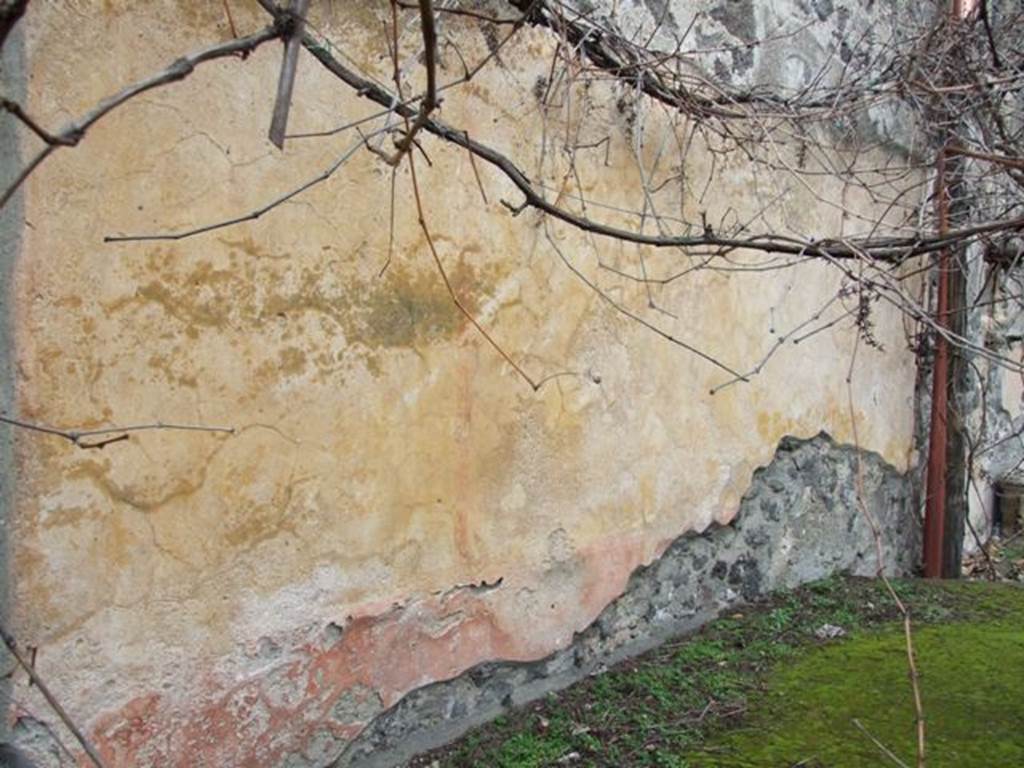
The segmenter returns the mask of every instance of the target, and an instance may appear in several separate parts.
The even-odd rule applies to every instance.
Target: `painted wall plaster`
[[[38,648],[38,667],[114,766],[266,766],[324,743],[337,749],[413,689],[457,676],[484,661],[534,661],[564,647],[625,589],[632,571],[656,558],[681,534],[732,520],[755,468],[767,463],[783,435],[830,434],[874,450],[901,472],[911,465],[914,369],[898,316],[879,311],[875,327],[886,354],[861,351],[849,410],[846,376],[856,334],[843,326],[782,350],[753,382],[708,395],[725,375],[614,313],[557,261],[533,215],[511,216],[496,200],[513,195],[504,180],[484,172],[490,203],[484,206],[465,153],[428,141],[433,167],[420,169],[430,227],[457,291],[502,345],[539,376],[570,371],[534,394],[450,305],[417,226],[407,171],[399,173],[394,259],[381,277],[389,242],[387,170],[374,155],[359,153],[331,180],[256,222],[173,243],[104,245],[104,234],[181,229],[247,211],[324,170],[351,145],[351,137],[289,142],[282,156],[264,139],[281,54],[269,45],[246,60],[206,65],[183,83],[145,95],[95,126],[81,146],[56,155],[28,182],[13,287],[16,410],[26,419],[76,426],[171,421],[235,426],[236,435],[150,432],[99,451],[83,451],[59,440],[18,434],[9,566],[14,578],[8,621],[22,642]],[[59,125],[125,84],[228,34],[221,5],[159,0],[141,3],[80,0],[33,4],[25,23],[29,111],[46,125]],[[750,366],[775,343],[770,330],[797,323],[836,292],[837,273],[812,265],[784,273],[702,273],[665,289],[658,300],[678,315],[669,327],[738,367]],[[540,159],[535,81],[547,73],[555,40],[543,30],[526,30],[496,65],[445,99],[444,118],[538,166]],[[306,59],[301,64],[291,125],[297,131],[329,127],[372,111]],[[640,190],[614,97],[588,119],[614,136],[607,165],[580,169],[588,197],[629,206]],[[319,26],[362,65],[386,78],[375,3],[314,4]],[[602,272],[598,261],[634,268],[636,251],[558,228],[555,236],[577,265],[629,306],[644,307],[642,290]],[[731,207],[739,218],[758,210],[765,182],[728,158],[719,162],[708,212],[714,221]],[[809,189],[790,184],[784,200],[787,221],[806,231],[840,229],[840,213],[820,206]],[[7,719],[62,732],[35,692],[19,684]],[[487,43],[472,26],[451,27],[466,50],[481,52]],[[686,161],[693,175],[708,174],[711,156],[697,145]],[[44,732],[33,754],[42,765],[61,764]],[[265,22],[254,9],[236,8],[235,21],[246,32]],[[662,270],[676,257],[656,253],[649,268]],[[446,75],[459,74],[458,60],[448,54]]]

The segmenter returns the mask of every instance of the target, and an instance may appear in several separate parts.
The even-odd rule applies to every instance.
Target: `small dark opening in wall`
[[[1014,536],[1021,531],[1021,506],[1024,501],[1024,485],[1016,482],[1000,481],[995,485],[995,507],[993,517],[993,535],[998,538],[1005,538]]]

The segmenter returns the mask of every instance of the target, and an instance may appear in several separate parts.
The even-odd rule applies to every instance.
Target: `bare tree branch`
[[[129,433],[160,430],[209,432],[233,435],[236,431],[234,427],[227,427],[157,422],[153,423],[93,429],[64,429],[0,415],[0,422],[25,430],[62,437],[81,449],[102,449],[107,445],[129,439]],[[88,441],[89,438],[100,438],[96,441]]]
[[[454,128],[436,119],[426,119],[423,124],[423,130],[471,152],[503,173],[524,196],[523,206],[536,208],[579,229],[605,237],[661,248],[687,248],[710,246],[726,249],[740,249],[805,256],[826,254],[834,259],[854,259],[865,258],[890,263],[900,263],[915,256],[935,252],[951,244],[958,244],[976,236],[997,232],[1024,230],[1024,215],[951,230],[944,235],[927,234],[911,237],[881,237],[868,240],[850,240],[848,244],[831,239],[810,240],[776,234],[753,235],[748,237],[724,237],[708,231],[701,235],[663,236],[642,233],[606,225],[568,211],[546,200],[520,168],[503,153],[468,137],[465,131]],[[345,65],[307,33],[302,43],[322,65],[364,97],[394,110],[404,117],[413,118],[417,113],[379,85],[365,78]],[[266,8],[274,8],[269,0],[258,0]]]
[[[6,111],[14,115],[47,144],[52,145],[56,145],[73,146],[76,140],[51,134],[43,128],[35,121],[16,103],[5,98],[0,100],[0,105]]]
[[[75,121],[55,134],[34,126],[33,131],[47,142],[47,146],[36,155],[0,196],[0,208],[4,207],[14,193],[31,173],[58,147],[77,145],[91,126],[107,114],[133,98],[152,89],[184,79],[193,72],[196,66],[205,62],[225,57],[236,56],[246,57],[261,44],[281,36],[282,31],[276,23],[261,31],[248,36],[210,46],[178,59],[160,72],[130,85],[105,99]],[[5,103],[4,107],[22,119],[23,112],[10,109]]]
[[[0,636],[11,654],[43,696],[53,710],[79,743],[96,768],[104,768],[104,764],[96,750],[68,714],[33,667],[21,654],[13,637],[0,625]]]
[[[855,481],[857,505],[870,528],[876,549],[876,577],[881,580],[892,601],[902,616],[904,633],[904,645],[908,668],[908,672],[915,715],[915,727],[917,738],[917,768],[925,768],[926,752],[926,726],[920,684],[920,677],[917,665],[910,610],[895,590],[885,572],[885,561],[881,530],[877,521],[868,508],[865,497],[861,446],[859,442],[856,412],[854,408],[853,381],[854,366],[859,345],[855,343],[846,382],[848,409],[856,450],[856,466]]]
[[[290,29],[286,35],[285,46],[270,129],[268,136],[272,143],[279,149],[283,149],[284,142],[297,68],[298,57],[301,47],[301,37],[310,0],[292,0],[288,13],[289,17]],[[279,22],[285,17],[279,16]]]
[[[405,135],[396,142],[396,153],[384,159],[392,166],[397,166],[403,157],[414,144],[416,135],[425,125],[431,114],[438,105],[436,74],[437,37],[435,27],[432,0],[419,0],[419,5],[424,46],[424,63],[427,80],[427,87],[418,112],[411,126],[407,125]],[[400,83],[397,72],[398,51],[396,38],[394,54],[396,65],[396,88]]]
[[[909,766],[897,756],[887,747],[864,727],[862,723],[857,718],[853,718],[850,722],[863,734],[891,761],[900,768],[909,768]]]

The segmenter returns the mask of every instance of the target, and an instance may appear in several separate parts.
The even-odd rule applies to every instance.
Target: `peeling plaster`
[[[422,180],[432,232],[458,291],[499,340],[535,372],[570,372],[535,394],[525,387],[452,307],[407,206],[396,220],[394,260],[381,277],[389,246],[387,173],[365,152],[324,186],[255,223],[169,246],[101,244],[105,233],[181,227],[245,211],[320,171],[336,156],[333,144],[295,142],[284,157],[270,153],[253,120],[281,61],[269,47],[242,61],[224,61],[105,118],[80,146],[53,157],[26,184],[21,253],[15,267],[15,407],[22,416],[60,425],[169,420],[232,424],[235,436],[142,434],[97,455],[51,439],[18,440],[18,487],[10,526],[11,623],[21,641],[39,648],[41,669],[114,766],[323,766],[373,722],[376,734],[411,692],[469,675],[483,686],[491,662],[528,665],[498,702],[545,686],[532,664],[572,645],[629,587],[638,566],[657,563],[676,538],[734,519],[755,467],[768,463],[781,437],[827,430],[841,442],[854,436],[902,473],[910,464],[914,362],[910,354],[863,355],[848,407],[845,365],[857,335],[845,327],[782,350],[754,383],[709,396],[719,373],[611,312],[552,257],[530,216],[513,217],[482,203],[465,153],[431,145],[432,166]],[[40,4],[26,20],[33,81],[25,100],[30,111],[48,126],[224,30],[217,10],[171,0],[127,4]],[[731,361],[757,360],[773,342],[764,329],[789,322],[835,293],[840,276],[809,264],[794,277],[703,274],[665,290],[681,335],[706,341]],[[538,165],[533,86],[547,73],[555,42],[545,31],[528,29],[502,56],[516,68],[488,67],[469,87],[447,94],[444,117]],[[613,87],[596,83],[610,108],[591,118],[616,136],[600,174],[581,169],[586,194],[622,207],[637,187]],[[315,67],[307,67],[296,85],[295,125],[327,126],[367,108]],[[371,2],[322,21],[370,71],[380,42]],[[753,216],[760,189],[748,173],[726,166],[708,215]],[[631,264],[632,253],[558,230],[567,253],[583,269]],[[807,192],[795,188],[787,201],[792,225],[813,228],[838,224]],[[714,572],[737,595],[772,582],[738,556]],[[878,337],[891,349],[903,348],[899,315],[882,310],[876,320]],[[38,721],[55,728],[36,693],[17,681],[17,697]],[[711,172],[710,152],[695,141],[686,160],[695,179]],[[443,709],[459,724],[483,711],[453,699]],[[238,9],[235,21],[245,30],[263,21],[252,9]],[[620,300],[643,307],[641,291],[615,285]],[[486,39],[466,33],[467,52],[486,52]],[[486,176],[487,190],[497,196],[503,182]]]
[[[856,476],[860,473],[866,511],[877,519],[883,536],[882,549],[888,575],[908,573],[915,565],[920,539],[910,476],[899,473],[875,454],[837,444],[825,433],[808,440],[783,438],[770,465],[756,470],[733,524],[679,537],[656,560],[632,573],[627,588],[588,627],[574,635],[570,644],[539,661],[512,664],[495,661],[474,668],[455,678],[413,691],[380,716],[331,764],[334,768],[381,768],[396,765],[414,754],[442,744],[509,709],[566,686],[624,658],[641,653],[671,637],[695,629],[715,615],[775,589],[788,588],[841,571],[862,575],[876,574],[875,544],[868,521],[858,503]]]

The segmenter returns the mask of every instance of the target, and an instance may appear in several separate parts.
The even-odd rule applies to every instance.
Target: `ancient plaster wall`
[[[145,95],[96,125],[81,146],[58,153],[26,185],[13,285],[16,411],[26,419],[71,426],[170,421],[235,426],[234,436],[153,431],[93,452],[37,435],[17,434],[17,497],[9,524],[13,595],[6,620],[23,643],[38,648],[37,666],[113,766],[325,765],[375,717],[409,692],[489,661],[536,661],[565,646],[626,588],[631,572],[658,557],[678,535],[732,520],[756,467],[767,464],[782,437],[827,431],[843,444],[859,442],[901,472],[911,465],[914,370],[899,318],[881,309],[874,321],[885,354],[862,348],[850,391],[845,383],[856,332],[844,325],[782,349],[754,381],[709,394],[729,376],[616,313],[557,260],[535,215],[512,216],[497,200],[516,198],[506,181],[484,169],[485,205],[465,154],[427,139],[432,166],[419,166],[429,224],[456,289],[489,330],[535,377],[570,372],[533,393],[454,310],[417,227],[407,169],[399,173],[394,258],[381,277],[389,244],[388,169],[372,154],[359,151],[332,179],[257,221],[196,238],[165,243],[103,244],[104,234],[186,228],[250,210],[322,171],[350,147],[354,137],[289,142],[282,155],[264,139],[280,60],[279,46],[266,46],[247,59],[206,65],[181,84]],[[76,1],[33,3],[22,30],[28,63],[27,106],[45,125],[59,125],[125,84],[228,34],[221,3]],[[801,322],[836,291],[837,273],[812,265],[781,273],[701,273],[664,289],[657,299],[677,316],[657,321],[737,368],[750,367],[775,343],[770,330]],[[555,40],[545,30],[525,30],[495,65],[445,99],[444,118],[529,162],[543,180],[535,83],[548,72]],[[301,64],[291,128],[323,129],[374,111],[306,59]],[[314,4],[316,24],[362,66],[386,76],[376,4]],[[607,164],[581,170],[589,198],[631,207],[640,188],[614,98],[589,118],[614,135]],[[618,300],[643,312],[643,290],[598,268],[598,260],[634,269],[636,251],[557,227],[559,247]],[[70,743],[35,691],[18,684],[8,715],[42,766],[62,763],[48,728]],[[750,215],[760,207],[765,181],[729,158],[719,159],[708,214]],[[811,189],[788,183],[784,212],[793,228],[826,232],[842,228],[841,212],[819,204]],[[246,32],[264,23],[257,9],[233,3],[236,24]],[[466,51],[487,50],[476,27],[452,25]],[[707,174],[713,161],[698,145],[686,160],[692,174]],[[661,270],[678,257],[662,253],[648,265]],[[447,77],[461,73],[456,58],[447,56]]]

